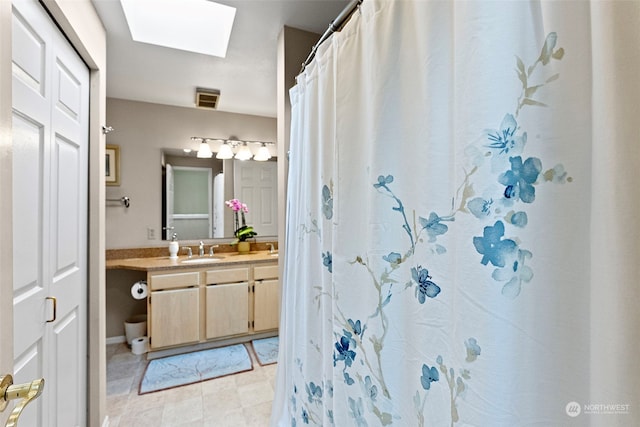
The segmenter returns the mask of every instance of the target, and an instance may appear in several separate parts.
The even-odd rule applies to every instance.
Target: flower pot
[[[240,254],[244,254],[249,253],[250,249],[250,242],[246,241],[242,241],[237,243],[237,249]]]

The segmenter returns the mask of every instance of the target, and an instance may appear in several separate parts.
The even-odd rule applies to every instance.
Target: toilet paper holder
[[[137,300],[141,300],[146,298],[148,294],[147,282],[143,280],[134,283],[131,288],[131,294],[133,298]]]

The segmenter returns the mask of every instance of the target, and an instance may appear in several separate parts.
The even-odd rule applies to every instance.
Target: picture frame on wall
[[[120,186],[120,150],[118,145],[110,145],[106,145],[105,164],[105,175],[106,185],[111,186]]]

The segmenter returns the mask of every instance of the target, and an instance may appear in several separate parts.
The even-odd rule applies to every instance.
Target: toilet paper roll
[[[147,285],[146,281],[139,281],[135,283],[134,283],[131,288],[131,294],[133,298],[138,300],[145,299],[147,296]]]
[[[134,354],[139,355],[148,352],[149,346],[149,342],[148,337],[144,336],[144,337],[135,338],[132,342],[131,347],[133,355]]]

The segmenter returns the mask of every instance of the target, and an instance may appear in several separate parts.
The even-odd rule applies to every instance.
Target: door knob
[[[29,383],[13,385],[13,379],[11,375],[5,375],[0,378],[0,412],[4,410],[10,400],[18,399],[22,399],[13,410],[4,427],[16,427],[19,418],[26,405],[39,396],[42,392],[44,388],[44,378],[37,379]]]

